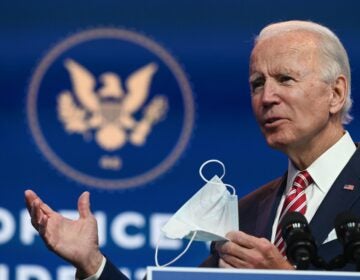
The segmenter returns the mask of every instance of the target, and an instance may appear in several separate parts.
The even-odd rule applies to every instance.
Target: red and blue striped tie
[[[299,212],[304,215],[307,208],[307,204],[305,190],[313,181],[309,173],[305,170],[298,173],[294,180],[293,184],[290,190],[285,199],[280,216],[276,232],[275,241],[275,245],[279,250],[281,254],[285,257],[286,256],[285,249],[285,243],[282,237],[281,231],[281,223],[284,216],[289,212]]]

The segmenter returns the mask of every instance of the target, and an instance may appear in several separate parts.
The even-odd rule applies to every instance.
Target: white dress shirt
[[[100,277],[105,267],[106,263],[106,258],[103,256],[102,262],[98,270],[95,274],[84,279],[82,280],[98,280]],[[79,280],[77,277],[76,280]]]
[[[338,176],[341,172],[352,156],[356,152],[356,147],[349,133],[345,131],[345,134],[331,147],[318,158],[306,169],[311,176],[314,182],[308,186],[305,190],[307,201],[307,209],[305,215],[305,217],[309,223],[323,200]],[[274,242],[280,213],[281,212],[286,195],[290,191],[293,182],[296,176],[300,171],[289,160],[288,168],[288,172],[286,189],[279,204],[272,229],[272,234],[271,241]],[[326,242],[336,238],[335,234],[331,232],[331,236],[326,241]]]

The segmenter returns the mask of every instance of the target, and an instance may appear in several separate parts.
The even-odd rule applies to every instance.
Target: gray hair
[[[295,20],[291,21],[288,21],[271,24],[263,28],[255,40],[255,44],[262,40],[285,32],[294,31],[306,31],[315,35],[319,40],[319,51],[323,58],[324,67],[322,70],[323,79],[327,82],[334,82],[340,74],[344,75],[348,81],[348,91],[346,100],[341,112],[342,122],[343,124],[347,124],[352,120],[352,116],[350,114],[350,110],[352,106],[351,91],[351,77],[350,66],[347,52],[337,36],[328,28],[319,24],[309,21],[300,21]]]

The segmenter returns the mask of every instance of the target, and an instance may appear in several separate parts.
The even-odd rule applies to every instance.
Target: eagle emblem
[[[65,59],[64,65],[69,74],[72,85],[72,90],[65,90],[60,93],[57,100],[57,105],[58,117],[67,133],[71,134],[75,133],[82,134],[85,139],[90,140],[94,138],[97,144],[104,150],[109,152],[121,149],[125,144],[129,142],[133,145],[140,146],[144,145],[154,125],[165,118],[168,110],[168,101],[166,97],[162,95],[156,95],[146,104],[149,94],[151,82],[157,70],[158,66],[154,63],[150,63],[142,67],[130,74],[125,83],[125,87],[123,87],[121,79],[116,73],[110,72],[106,72],[100,75],[97,81],[91,72],[74,60],[70,59]]]

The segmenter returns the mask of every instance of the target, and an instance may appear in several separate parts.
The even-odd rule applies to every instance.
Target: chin
[[[281,150],[283,150],[291,144],[291,140],[286,137],[281,137],[278,135],[265,135],[265,138],[268,146],[274,149]]]

